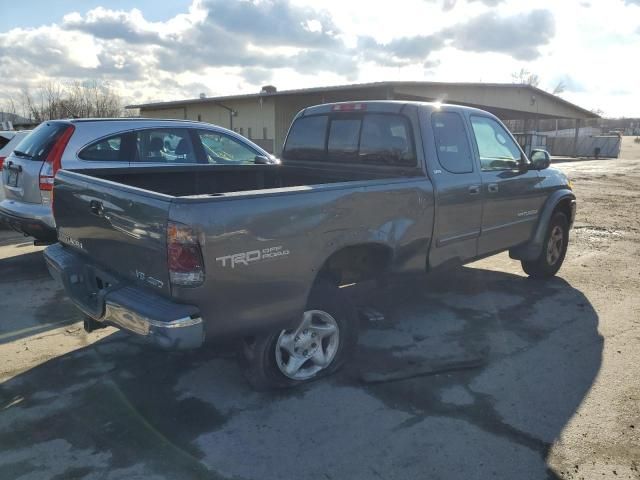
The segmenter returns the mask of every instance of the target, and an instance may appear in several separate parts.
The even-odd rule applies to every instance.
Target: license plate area
[[[19,174],[16,170],[9,169],[8,172],[7,181],[7,185],[11,187],[17,187]]]
[[[76,304],[86,313],[94,319],[99,319],[103,317],[105,312],[105,296],[117,283],[115,279],[110,275],[89,265],[85,265],[80,269],[74,272],[67,272],[68,292]]]

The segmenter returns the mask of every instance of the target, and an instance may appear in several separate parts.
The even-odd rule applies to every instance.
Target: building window
[[[268,137],[267,127],[263,127],[263,138],[265,141]]]
[[[251,139],[252,137],[252,129],[250,126],[248,129],[248,138]]]
[[[240,127],[239,130],[240,135],[244,135],[244,132],[243,127]]]
[[[201,114],[198,114],[197,116],[197,120],[200,122],[202,121]]]

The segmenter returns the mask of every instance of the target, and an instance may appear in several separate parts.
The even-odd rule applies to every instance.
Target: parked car
[[[4,131],[0,132],[0,172],[2,171],[3,165],[6,158],[13,150],[21,140],[31,132],[31,130],[20,130],[18,131]],[[4,198],[4,194],[2,186],[2,177],[0,174],[0,203]],[[0,228],[2,225],[0,221]]]
[[[0,170],[1,170],[5,159],[12,151],[23,138],[31,132],[31,130],[20,130],[18,131],[0,131]]]
[[[458,106],[394,101],[329,104],[306,108],[292,121],[279,166],[220,165],[62,171],[55,178],[55,214],[60,242],[44,250],[51,276],[61,281],[72,300],[87,315],[86,330],[111,325],[133,332],[160,346],[177,349],[200,347],[206,339],[244,338],[249,378],[256,387],[297,385],[334,371],[346,361],[358,337],[355,311],[340,286],[388,275],[406,275],[464,263],[504,251],[520,261],[526,273],[533,277],[553,277],[563,263],[577,203],[567,176],[551,167],[547,151],[533,151],[529,159],[501,122],[486,111]]]
[[[0,203],[0,220],[17,230],[43,243],[56,242],[56,227],[51,208],[53,180],[58,169],[105,170],[134,166],[146,168],[165,167],[188,164],[263,164],[277,163],[276,159],[260,147],[232,131],[206,123],[175,120],[133,119],[78,119],[44,122],[17,145],[12,154],[7,157],[2,173],[5,197]]]

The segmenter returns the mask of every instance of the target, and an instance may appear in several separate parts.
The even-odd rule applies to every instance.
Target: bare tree
[[[49,82],[40,86],[33,92],[26,87],[22,89],[19,98],[16,103],[12,98],[11,101],[20,105],[24,116],[38,122],[59,118],[118,117],[122,115],[123,111],[121,97],[106,83],[95,81],[79,82],[78,81],[65,84],[58,82]]]
[[[555,87],[552,92],[553,95],[558,95],[564,92],[566,88],[566,85],[564,81],[560,80]]]
[[[512,79],[514,83],[536,87],[538,87],[540,83],[540,79],[538,75],[530,72],[523,67],[519,72],[512,73]]]

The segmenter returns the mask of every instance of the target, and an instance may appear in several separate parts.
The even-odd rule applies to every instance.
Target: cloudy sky
[[[640,116],[640,0],[396,0],[392,1],[310,0],[97,0],[14,0],[4,3],[0,20],[0,97],[14,95],[25,87],[33,89],[51,79],[62,81],[92,79],[108,82],[131,103],[196,97],[202,92],[211,95],[258,92],[260,86],[269,83],[282,89],[388,80],[404,80],[510,82],[512,73],[524,68],[541,76],[540,87],[551,91],[561,80],[567,87],[562,97],[588,109],[602,109],[607,116]]]

